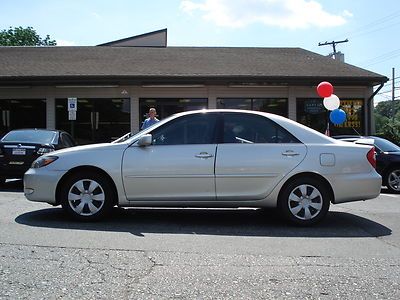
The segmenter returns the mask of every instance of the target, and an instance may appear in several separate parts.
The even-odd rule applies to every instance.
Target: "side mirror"
[[[141,136],[138,141],[138,143],[137,141],[138,146],[148,146],[152,144],[152,135],[150,134],[146,134],[142,136]]]

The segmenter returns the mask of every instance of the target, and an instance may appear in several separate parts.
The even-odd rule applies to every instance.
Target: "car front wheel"
[[[298,178],[295,179],[285,186],[278,200],[278,207],[285,218],[291,223],[298,225],[305,226],[312,225],[322,220],[328,212],[331,198],[327,188],[320,181],[313,178]]]
[[[113,191],[112,185],[108,179],[101,175],[90,172],[84,172],[82,173],[77,173],[70,176],[63,184],[61,188],[61,203],[63,208],[74,218],[83,221],[92,221],[102,219],[109,213],[115,202],[115,194]]]
[[[390,192],[395,193],[400,193],[400,168],[393,168],[388,171],[388,172],[385,179],[386,185],[386,186]]]

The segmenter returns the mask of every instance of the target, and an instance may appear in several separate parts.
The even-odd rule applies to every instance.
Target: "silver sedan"
[[[379,195],[381,187],[381,177],[375,170],[375,152],[372,146],[351,144],[335,140],[284,117],[260,112],[236,110],[202,110],[176,114],[130,137],[123,138],[114,143],[87,145],[53,152],[38,158],[24,175],[24,192],[27,199],[61,206],[73,217],[80,220],[97,220],[106,216],[113,206],[168,207],[278,207],[284,218],[297,225],[309,225],[317,223],[325,217],[331,204],[375,198]]]

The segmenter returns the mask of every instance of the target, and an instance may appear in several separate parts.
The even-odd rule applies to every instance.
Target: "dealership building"
[[[129,131],[137,132],[150,107],[155,107],[161,119],[177,112],[207,108],[223,108],[246,109],[275,113],[292,119],[322,132],[326,130],[329,115],[316,91],[316,86],[323,81],[329,81],[334,87],[334,92],[340,99],[341,108],[347,113],[347,120],[342,125],[330,126],[331,134],[369,134],[374,133],[373,98],[388,78],[361,68],[299,48],[194,47],[167,47],[167,31],[165,29],[150,33],[94,46],[50,47],[0,47],[0,129],[2,134],[15,128],[38,128],[61,129],[71,133],[80,144],[111,141]],[[72,112],[68,100],[76,103],[76,112]]]

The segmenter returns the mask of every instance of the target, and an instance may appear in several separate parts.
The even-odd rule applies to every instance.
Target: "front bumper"
[[[61,171],[49,170],[45,168],[39,168],[35,169],[31,168],[24,174],[24,194],[27,199],[31,201],[40,202],[45,202],[54,205],[58,204],[56,201],[56,191],[57,185],[59,181],[66,172],[67,171]]]

